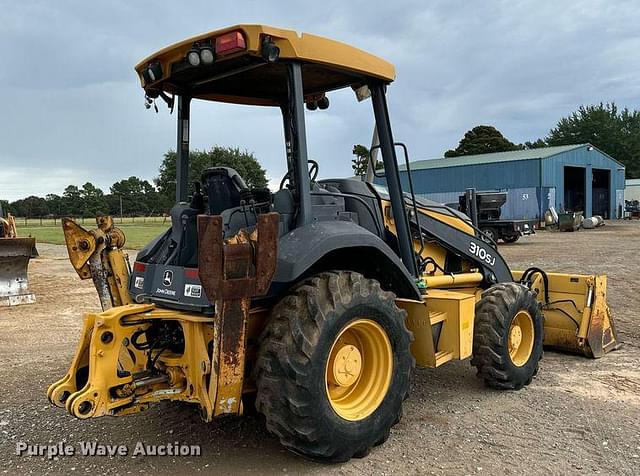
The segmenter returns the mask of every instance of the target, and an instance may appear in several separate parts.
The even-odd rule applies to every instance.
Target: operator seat
[[[208,197],[208,210],[210,215],[222,215],[223,232],[225,237],[233,236],[241,229],[251,230],[257,223],[257,214],[269,211],[271,204],[271,193],[265,189],[249,189],[240,175],[234,169],[227,167],[216,167],[205,170],[202,175],[202,185]],[[251,203],[251,207],[245,206]]]
[[[197,185],[195,194],[190,204],[182,203],[177,204],[171,209],[172,226],[167,248],[164,252],[165,257],[160,261],[166,264],[187,267],[197,267],[197,245],[198,241],[197,226],[197,215],[204,212],[201,194]],[[248,189],[243,180],[234,169],[225,167],[216,167],[205,170],[202,175],[202,184],[205,192],[208,196],[209,214],[221,214],[225,210],[239,206],[241,199],[241,191]]]
[[[243,193],[250,191],[238,172],[233,169],[228,167],[213,167],[205,170],[202,174],[201,179],[203,187],[208,196],[209,214],[214,215],[219,215],[225,210],[239,206],[242,198]]]

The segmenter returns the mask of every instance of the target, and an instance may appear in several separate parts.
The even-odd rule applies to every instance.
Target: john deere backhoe
[[[258,25],[239,25],[190,38],[154,53],[136,66],[149,106],[159,98],[177,107],[177,188],[171,228],[140,251],[130,271],[123,251],[124,237],[108,217],[99,217],[97,230],[86,231],[68,219],[63,226],[71,261],[81,278],[93,278],[104,312],[86,314],[78,348],[68,373],[48,389],[49,400],[80,419],[136,413],[163,399],[196,404],[205,420],[243,413],[243,395],[255,394],[256,409],[265,416],[267,427],[290,450],[323,461],[344,461],[386,441],[391,427],[399,421],[413,366],[438,367],[450,361],[469,358],[488,386],[503,389],[519,389],[532,382],[545,344],[597,358],[617,346],[617,340],[606,299],[606,277],[549,273],[537,268],[513,272],[495,247],[463,214],[435,203],[416,200],[411,190],[401,190],[396,151],[405,147],[393,139],[385,93],[396,74],[392,64],[356,48],[317,36]],[[276,193],[248,188],[235,170],[220,167],[207,170],[188,198],[190,104],[193,99],[275,107],[282,111],[288,171]],[[304,109],[327,109],[329,92],[350,87],[359,100],[371,99],[387,187],[350,179],[317,180],[318,163],[307,159]]]

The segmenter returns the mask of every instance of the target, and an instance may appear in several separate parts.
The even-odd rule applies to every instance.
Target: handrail
[[[411,203],[415,215],[417,216],[419,212],[418,211],[412,180],[407,146],[401,142],[395,142],[393,147],[401,147],[403,150],[407,175],[412,203]],[[385,178],[385,173],[377,174],[375,170],[375,165],[372,158],[372,150],[380,148],[380,145],[376,145],[371,148],[369,155],[369,161],[370,161],[374,176],[378,178]],[[420,241],[420,249],[417,254],[418,260],[422,261],[421,257],[425,247],[424,241],[421,230],[418,230],[418,233]]]

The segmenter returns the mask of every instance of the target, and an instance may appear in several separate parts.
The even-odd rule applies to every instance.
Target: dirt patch
[[[636,281],[640,260],[637,252],[640,235],[640,223],[611,222],[601,229],[571,233],[542,232],[511,245],[501,245],[500,250],[514,270],[534,265],[553,271],[608,274],[609,300],[624,347],[599,361],[546,351],[537,379],[520,392],[500,392],[486,389],[467,362],[454,362],[436,370],[420,369],[414,373],[410,398],[405,402],[403,419],[392,431],[388,441],[365,458],[340,465],[324,466],[304,460],[284,450],[257,417],[250,416],[207,424],[201,421],[196,411],[189,406],[164,403],[154,406],[147,413],[128,417],[80,421],[49,405],[45,393],[47,386],[65,373],[71,360],[80,331],[82,313],[100,309],[92,283],[80,280],[69,265],[64,247],[39,244],[41,258],[32,262],[29,275],[38,300],[35,305],[0,309],[0,374],[5,390],[0,397],[0,469],[9,474],[48,473],[99,473],[104,474],[221,472],[225,474],[277,474],[290,473],[331,474],[580,474],[584,473],[637,474],[640,463],[640,342],[640,295]],[[201,447],[200,457],[143,456],[85,457],[76,455],[56,458],[15,456],[18,441],[34,444],[54,444],[61,440],[79,449],[81,440],[127,446],[132,450],[138,440],[148,444],[184,443]]]

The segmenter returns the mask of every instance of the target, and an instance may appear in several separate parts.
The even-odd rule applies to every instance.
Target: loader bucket
[[[538,299],[541,303],[544,317],[544,346],[568,352],[582,354],[591,358],[599,358],[608,352],[617,349],[620,345],[612,316],[607,301],[607,284],[605,275],[575,275],[556,273],[547,273],[546,294],[543,276],[537,273],[531,287],[538,292]],[[519,279],[522,273],[516,272],[513,277]]]
[[[23,304],[35,303],[35,295],[29,291],[27,270],[29,261],[35,249],[35,238],[4,238],[0,240],[0,306],[9,306]]]

